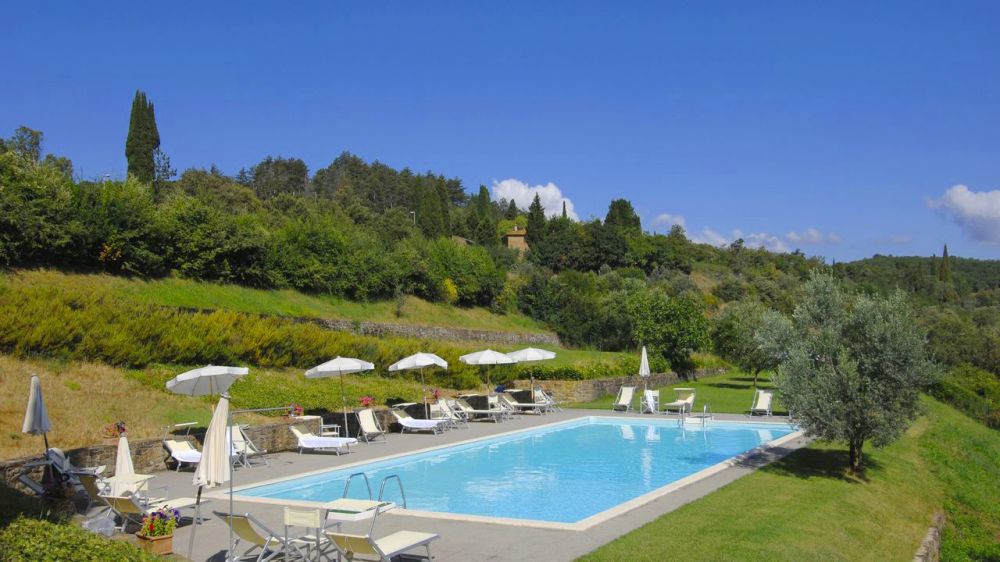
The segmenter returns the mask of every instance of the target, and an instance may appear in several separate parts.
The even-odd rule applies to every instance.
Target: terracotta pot
[[[169,535],[148,537],[150,536],[136,535],[140,542],[140,546],[151,553],[159,555],[165,555],[174,553],[172,548],[173,534]]]

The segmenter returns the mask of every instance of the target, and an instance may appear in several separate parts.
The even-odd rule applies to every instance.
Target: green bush
[[[0,531],[0,559],[12,562],[59,562],[71,560],[77,562],[98,562],[113,561],[155,562],[162,559],[124,541],[114,541],[86,531],[72,524],[62,524],[41,520],[21,518],[14,521],[8,526]]]
[[[931,389],[931,394],[937,398],[950,404],[990,427],[1000,428],[1000,378],[987,371],[968,365],[964,365],[954,369],[936,383]]]

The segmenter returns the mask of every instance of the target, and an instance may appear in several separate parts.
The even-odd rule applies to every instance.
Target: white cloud
[[[728,244],[733,240],[711,229],[706,227],[699,233],[688,233],[688,238],[694,242],[704,244],[709,244],[713,246],[722,246]]]
[[[677,225],[685,227],[686,222],[684,216],[666,213],[662,213],[654,218],[651,223],[655,227],[660,227],[668,231],[672,226]]]
[[[970,190],[966,185],[956,185],[946,190],[942,198],[927,200],[927,206],[932,209],[939,210],[965,231],[965,233],[975,240],[988,243],[1000,243],[1000,190],[978,192]]]
[[[809,228],[801,232],[790,231],[785,236],[785,240],[792,244],[802,245],[840,244],[841,238],[833,232],[825,234],[814,228]]]
[[[514,200],[520,209],[528,209],[536,194],[539,196],[540,202],[547,216],[561,216],[564,201],[568,218],[575,220],[580,220],[570,199],[564,196],[558,186],[550,182],[545,185],[530,186],[524,182],[511,178],[500,181],[493,180],[493,200],[503,199]]]
[[[715,246],[723,246],[731,243],[738,239],[743,239],[744,243],[747,247],[764,248],[771,251],[778,252],[789,252],[789,247],[780,237],[763,232],[753,233],[744,233],[738,229],[733,230],[729,236],[720,233],[709,228],[704,228],[701,232],[689,234],[689,238],[696,243],[706,243]]]

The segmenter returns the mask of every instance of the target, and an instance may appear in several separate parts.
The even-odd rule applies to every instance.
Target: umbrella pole
[[[422,396],[423,401],[425,408],[425,419],[431,419],[429,412],[429,408],[426,395],[426,385],[424,379],[424,374],[423,370],[421,370]]]
[[[347,404],[346,393],[343,379],[345,374],[341,374],[340,377],[343,403],[344,423],[343,429],[345,438],[349,437],[348,426],[348,417]]]
[[[229,486],[229,510],[231,516],[234,509],[233,488],[233,484],[235,469],[232,452],[233,448],[232,421],[232,409],[230,408],[228,412],[228,419],[227,424],[228,430],[228,461],[230,465]],[[234,550],[233,543],[233,534],[232,519],[230,516],[229,527],[229,536],[227,550],[227,560],[233,559],[233,554]]]
[[[196,507],[194,519],[192,526],[191,536],[189,538],[188,552],[187,557],[192,560],[193,550],[193,546],[199,518],[200,518],[200,504],[203,486],[199,486],[198,489],[196,499]]]

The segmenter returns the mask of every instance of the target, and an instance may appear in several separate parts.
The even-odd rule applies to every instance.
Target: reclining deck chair
[[[620,388],[615,401],[612,406],[612,411],[622,411],[627,412],[632,409],[632,404],[635,388],[634,386],[627,386],[623,385]]]

